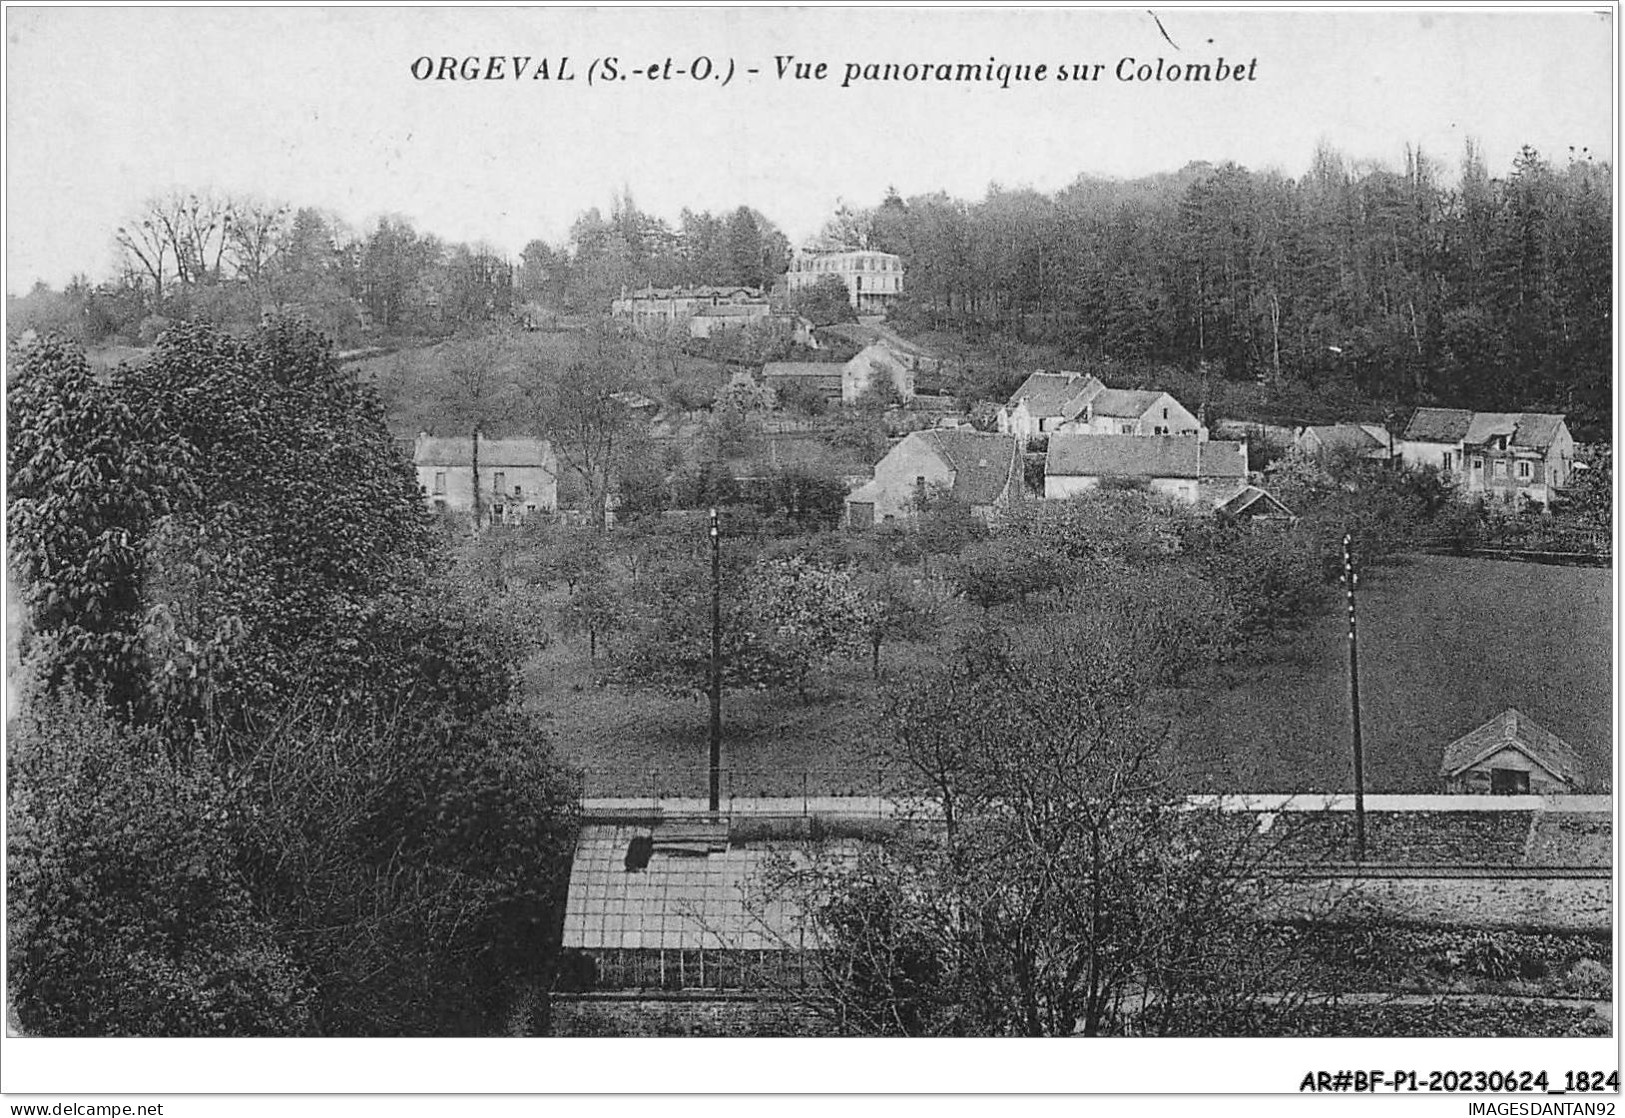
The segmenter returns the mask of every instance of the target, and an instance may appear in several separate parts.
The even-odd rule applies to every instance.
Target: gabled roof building
[[[934,488],[946,489],[975,515],[989,521],[1012,503],[1023,499],[1022,461],[1018,440],[1009,436],[958,429],[914,432],[903,439],[876,465],[874,478],[847,497],[849,521],[855,528],[912,515],[925,495]]]
[[[1418,408],[1401,437],[1400,454],[1408,465],[1437,467],[1452,476],[1466,493],[1549,504],[1556,491],[1570,484],[1575,454],[1574,441],[1561,414],[1477,412],[1458,409]]]
[[[1139,485],[1190,504],[1214,508],[1233,499],[1248,485],[1246,443],[1167,436],[1060,434],[1051,437],[1046,455],[1044,497],[1061,500],[1110,482]]]
[[[1509,708],[1446,746],[1440,771],[1447,793],[1548,794],[1580,792],[1587,786],[1586,774],[1578,754],[1567,742],[1534,722],[1516,708]]]

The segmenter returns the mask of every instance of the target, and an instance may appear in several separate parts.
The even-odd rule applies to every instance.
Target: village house
[[[913,515],[923,497],[933,489],[946,490],[983,521],[992,520],[1012,503],[1023,500],[1022,461],[1018,442],[1009,436],[958,429],[915,432],[904,438],[875,465],[875,477],[846,498],[849,525],[858,528]]]
[[[1078,434],[1209,437],[1202,423],[1172,396],[1162,391],[1111,389],[1093,375],[1072,372],[1048,373],[1040,371],[1029,376],[998,414],[999,430],[1029,440],[1051,434]]]
[[[1164,436],[1207,438],[1208,433],[1199,420],[1168,393],[1154,390],[1128,390],[1105,388],[1086,403],[1080,412],[1056,429],[1059,434],[1103,434],[1159,437]]]
[[[915,399],[918,377],[925,373],[936,373],[942,361],[930,352],[888,332],[884,332],[866,345],[847,362],[770,362],[763,366],[763,381],[775,389],[791,382],[807,383],[832,403],[854,403],[878,383],[888,383],[903,402]]]
[[[945,389],[947,360],[934,350],[905,338],[884,326],[849,323],[822,328],[819,332],[834,346],[858,346],[858,352],[847,361],[848,400],[854,399],[870,385],[877,376],[889,379],[903,399],[911,401],[918,393],[939,394]]]
[[[557,507],[557,458],[547,439],[490,439],[479,437],[434,437],[423,431],[413,443],[413,459],[421,491],[437,512],[473,514],[476,489],[476,445],[481,526],[518,523],[534,513],[552,513]]]
[[[1549,504],[1557,491],[1569,483],[1575,456],[1574,442],[1563,415],[1544,413],[1510,413],[1474,412],[1458,409],[1418,408],[1401,436],[1400,455],[1408,465],[1436,467],[1451,475],[1466,494]]]
[[[845,396],[845,365],[834,362],[781,362],[767,362],[762,369],[763,384],[777,392],[782,392],[787,388],[804,388],[816,393],[828,403],[840,404]]]
[[[1063,499],[1097,488],[1107,482],[1133,484],[1199,507],[1213,509],[1235,498],[1248,486],[1247,444],[1176,436],[1059,434],[1051,436],[1046,456],[1044,498]]]
[[[903,267],[901,258],[895,254],[866,250],[834,251],[801,250],[793,259],[786,277],[788,290],[791,294],[810,287],[826,276],[838,278],[847,288],[850,305],[861,314],[884,314],[889,303],[903,292]]]
[[[1013,435],[1024,442],[1053,433],[1063,424],[1075,418],[1089,401],[1106,388],[1102,381],[1089,374],[1070,372],[1049,373],[1038,370],[1029,376],[999,411],[997,420],[999,432]]]
[[[1293,443],[1294,449],[1305,455],[1316,457],[1338,455],[1348,455],[1362,460],[1387,461],[1396,456],[1393,436],[1381,424],[1355,423],[1305,426],[1298,431]]]
[[[1584,769],[1576,752],[1567,742],[1537,724],[1513,707],[1508,709],[1446,746],[1440,772],[1447,794],[1535,794],[1544,795],[1581,792],[1587,784]]]

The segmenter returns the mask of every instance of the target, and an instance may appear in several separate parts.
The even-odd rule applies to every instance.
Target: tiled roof
[[[1126,418],[1137,418],[1144,415],[1163,394],[1159,392],[1143,390],[1125,390],[1108,388],[1099,393],[1089,402],[1095,415]]]
[[[728,286],[700,285],[702,286],[662,288],[647,287],[629,292],[624,297],[638,299],[678,299],[727,297],[742,296],[753,299],[758,299],[762,296],[759,290],[740,286]]]
[[[1481,413],[1474,414],[1469,428],[1462,440],[1465,444],[1482,445],[1497,435],[1507,437],[1511,446],[1544,449],[1550,447],[1555,440],[1565,417],[1561,415],[1544,413]]]
[[[1440,772],[1444,777],[1453,776],[1481,762],[1505,747],[1513,747],[1577,789],[1585,786],[1584,767],[1571,745],[1534,722],[1515,708],[1510,708],[1449,744],[1445,750]]]
[[[1312,436],[1325,450],[1347,450],[1362,454],[1387,448],[1387,440],[1376,433],[1381,429],[1369,424],[1339,423],[1341,424],[1310,426],[1305,428],[1303,434],[1306,438]]]
[[[1059,476],[1173,478],[1245,478],[1247,471],[1246,444],[1216,440],[1201,441],[1193,437],[1079,434],[1051,436],[1046,459],[1046,474]]]
[[[765,897],[760,875],[778,850],[788,857],[799,857],[795,847],[761,843],[730,843],[724,826],[719,841],[691,823],[628,823],[584,824],[578,838],[567,895],[563,947],[588,950],[633,949],[779,950],[805,946],[810,935],[796,906],[782,899]],[[826,842],[826,848],[857,849],[856,839]],[[634,852],[634,838],[644,845],[646,864]]]
[[[820,328],[819,332],[837,337],[861,347],[882,343],[906,354],[922,358],[939,359],[940,354],[918,343],[909,340],[883,326],[868,326],[856,323],[842,323]]]
[[[831,362],[770,362],[763,366],[763,379],[782,378],[802,381],[822,390],[838,390],[842,387],[843,365]]]
[[[1401,437],[1408,441],[1443,443],[1453,444],[1462,441],[1472,424],[1474,415],[1471,411],[1457,409],[1417,408]]]
[[[1048,373],[1039,371],[1030,375],[1009,399],[1008,406],[1013,407],[1025,400],[1028,413],[1040,419],[1061,416],[1072,418],[1090,401],[1106,391],[1103,383],[1090,374],[1064,372]]]
[[[479,458],[481,467],[554,467],[555,460],[549,441],[536,439],[482,439],[479,444]],[[424,466],[471,466],[473,458],[472,438],[452,437],[420,437],[414,442],[413,464]]]
[[[961,430],[932,430],[908,436],[923,440],[943,457],[955,472],[953,490],[956,497],[974,507],[994,504],[1020,474],[1020,452],[1017,440],[1012,436]]]

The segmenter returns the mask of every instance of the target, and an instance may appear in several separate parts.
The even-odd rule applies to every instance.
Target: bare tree
[[[558,371],[533,369],[527,402],[535,432],[550,439],[561,463],[578,476],[585,486],[591,522],[602,531],[606,527],[608,502],[620,469],[643,440],[645,424],[632,406],[638,394],[631,355],[611,340],[598,339],[585,358],[571,361]]]
[[[1272,849],[1247,814],[1194,809],[1173,792],[1164,758],[1164,730],[1145,714],[1157,670],[1144,664],[1144,650],[1114,643],[1110,626],[1058,621],[1046,629],[968,643],[952,663],[893,690],[887,720],[904,822],[891,837],[819,859],[785,859],[772,871],[766,892],[808,913],[818,937],[816,999],[841,1031],[860,1034],[1053,1036],[1227,1031],[1265,1016],[1282,1021],[1318,984],[1296,973],[1303,960],[1281,943],[1270,915]]]
[[[124,226],[117,227],[115,238],[126,257],[126,263],[132,273],[143,273],[152,281],[154,290],[153,307],[161,307],[164,297],[165,281],[171,270],[171,225],[156,203],[150,203],[145,213]]]
[[[286,205],[255,200],[243,200],[235,205],[232,219],[227,229],[226,240],[236,274],[250,285],[257,298],[264,300],[268,289],[271,267],[282,245],[291,210]]]

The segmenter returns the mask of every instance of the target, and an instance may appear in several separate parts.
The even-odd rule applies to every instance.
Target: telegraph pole
[[[1346,592],[1348,616],[1349,682],[1352,725],[1354,764],[1356,836],[1359,861],[1364,861],[1366,852],[1366,840],[1363,783],[1363,756],[1359,690],[1356,603],[1355,595],[1358,579],[1352,559],[1351,535],[1346,533],[1343,539],[1344,581]]]
[[[719,526],[717,508],[711,508],[709,518],[709,533],[711,544],[711,629],[709,756],[709,812],[719,812],[720,802],[721,725],[721,696],[722,682],[721,659],[720,556]]]

